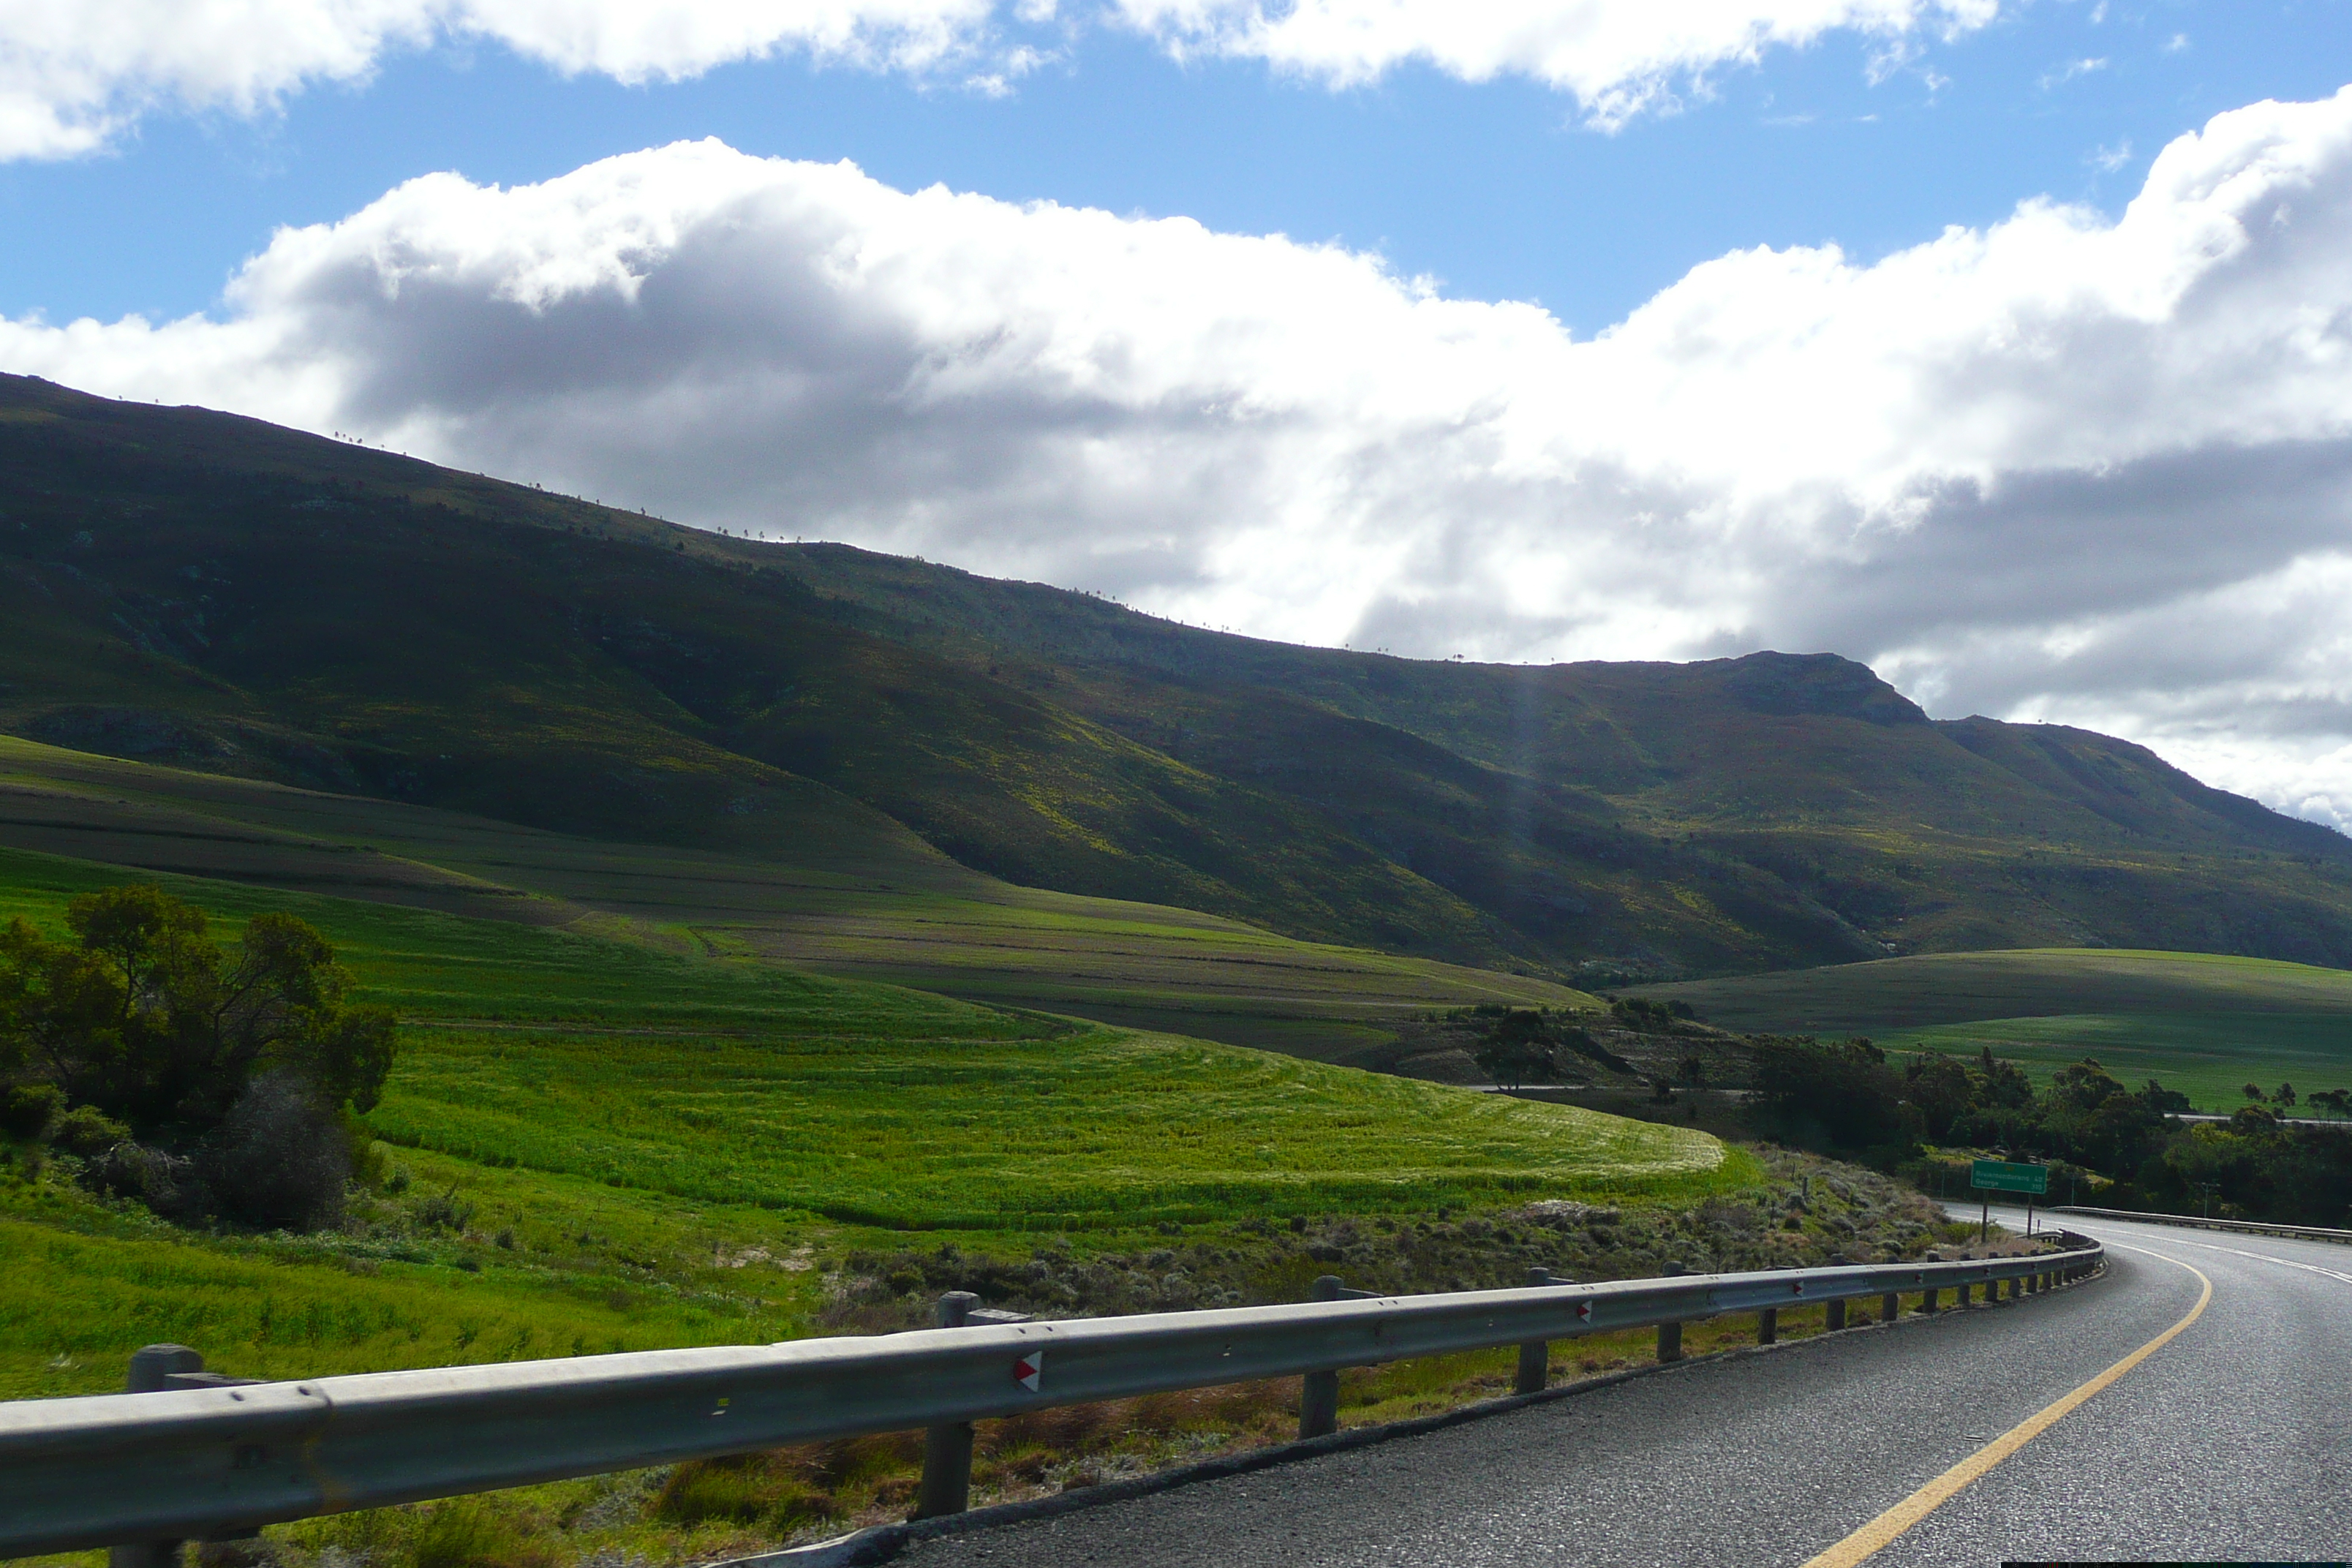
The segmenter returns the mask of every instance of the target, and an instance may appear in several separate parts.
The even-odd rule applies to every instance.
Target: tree
[[[2266,1097],[2259,1085],[2250,1082],[2242,1086],[2242,1090],[2243,1097],[2248,1100],[2258,1104],[2263,1102]]]
[[[1474,1050],[1474,1059],[1493,1081],[1513,1089],[1530,1080],[1549,1080],[1556,1072],[1553,1031],[1544,1016],[1534,1010],[1509,1010],[1489,1026],[1481,1044]]]
[[[2292,1109],[2297,1103],[2297,1094],[2292,1083],[2283,1082],[2273,1097],[2275,1103],[2285,1109]]]
[[[1906,1065],[1904,1074],[1906,1097],[1920,1110],[1927,1134],[1937,1141],[1948,1137],[1957,1121],[1976,1104],[1971,1074],[1966,1062],[1930,1049],[1920,1053]]]
[[[0,932],[0,1073],[14,1080],[53,1082],[69,1101],[121,1121],[140,1138],[187,1143],[224,1122],[257,1075],[275,1074],[298,1081],[322,1107],[365,1110],[375,1104],[395,1049],[395,1025],[388,1010],[351,1001],[349,978],[321,934],[299,919],[276,912],[255,917],[230,952],[212,942],[204,914],[154,887],[121,887],[76,897],[67,910],[73,942],[52,942],[19,919]]]
[[[1994,1110],[2022,1110],[2031,1106],[2034,1097],[2032,1081],[2022,1068],[2013,1061],[1994,1058],[1989,1046],[1981,1047],[1979,1061],[1971,1069],[1971,1100],[1976,1108]]]
[[[2050,1097],[2055,1107],[2083,1114],[2095,1111],[2110,1099],[2128,1094],[2122,1083],[2106,1072],[2095,1059],[2086,1058],[2081,1062],[2064,1067],[2053,1076]]]
[[[1794,1129],[1815,1128],[1835,1144],[1858,1148],[1902,1142],[1912,1134],[1906,1124],[1902,1077],[1886,1065],[1885,1052],[1863,1037],[1824,1043],[1811,1037],[1755,1037],[1757,1099],[1761,1107]]]

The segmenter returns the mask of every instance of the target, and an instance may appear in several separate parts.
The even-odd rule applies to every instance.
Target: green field
[[[1589,996],[1547,981],[1405,956],[1293,940],[1243,922],[1195,911],[1016,887],[967,869],[894,825],[862,820],[854,837],[814,836],[789,859],[586,839],[451,812],[90,755],[0,735],[0,844],[155,871],[256,883],[536,925],[612,926],[685,950],[756,957],[803,969],[1341,1061],[1390,1037],[1383,1024],[1400,1016],[1483,1002],[1573,1007],[1598,1005]]]
[[[293,1373],[670,1343],[773,1340],[804,1331],[824,1275],[851,1247],[917,1245],[1025,1250],[1045,1231],[1097,1250],[1288,1215],[1407,1212],[1544,1194],[1685,1199],[1753,1180],[1753,1163],[1700,1134],[1349,1070],[1194,1039],[1140,1034],[627,940],[169,876],[163,885],[233,925],[260,909],[289,909],[326,930],[367,991],[413,1021],[383,1103],[370,1117],[407,1184],[372,1211],[388,1223],[328,1237],[194,1241],[46,1184],[10,1184],[0,1214],[0,1394],[58,1393],[106,1387],[132,1347],[170,1332],[230,1366]],[[53,926],[71,893],[121,880],[119,869],[33,852],[0,851],[0,912]],[[445,1194],[472,1212],[440,1231],[389,1223]]]
[[[2133,1084],[2152,1077],[2189,1094],[2200,1109],[2226,1111],[2243,1102],[2240,1086],[2252,1080],[2270,1089],[2289,1081],[2301,1091],[2352,1086],[2352,972],[2225,955],[2108,950],[2044,949],[1910,957],[1819,969],[1646,988],[1643,994],[1689,1002],[1707,1022],[1739,1030],[1869,1036],[1890,1049],[1975,1052],[1988,1047],[2044,1078],[2064,1064],[2090,1056]]]

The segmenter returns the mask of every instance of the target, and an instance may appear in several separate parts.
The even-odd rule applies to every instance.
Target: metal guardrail
[[[2075,1205],[2061,1205],[2045,1212],[2095,1217],[2162,1224],[2352,1244],[2352,1230],[2251,1221],[2238,1221],[2148,1212],[2126,1211]]]
[[[1681,1323],[1753,1310],[1768,1341],[1780,1309],[1826,1302],[1830,1328],[1843,1327],[1848,1299],[1923,1292],[1920,1310],[1934,1311],[1941,1292],[2037,1290],[2094,1270],[2104,1258],[2097,1242],[2068,1235],[2063,1252],[1965,1261],[1876,1264],[1359,1300],[1094,1320],[1001,1323],[750,1347],[703,1348],[0,1404],[0,1557],[117,1545],[120,1558],[163,1554],[180,1539],[225,1539],[292,1519],[877,1432],[947,1427],[1042,1408],[1305,1373],[1302,1435],[1337,1413],[1315,1410],[1317,1386],[1343,1368],[1654,1325],[1662,1361],[1678,1359]]]

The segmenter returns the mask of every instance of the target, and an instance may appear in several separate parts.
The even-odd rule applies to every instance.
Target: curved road
[[[1554,1564],[1597,1565],[1806,1564],[2180,1321],[2211,1283],[2211,1300],[2189,1327],[1866,1558],[1874,1568],[2082,1560],[2328,1560],[2352,1558],[2352,1247],[2077,1218],[2111,1247],[2107,1275],[2062,1292],[1685,1366],[1429,1434],[1068,1514],[912,1543],[896,1561],[915,1565],[1020,1564],[1022,1568]]]

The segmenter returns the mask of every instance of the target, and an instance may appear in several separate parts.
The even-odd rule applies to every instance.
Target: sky
[[[2320,822],[2352,824],[2352,0],[2231,5],[2102,0],[0,0],[0,368],[110,395],[219,406],[738,532],[837,540],[1114,595],[1155,614],[1294,641],[1510,661],[1831,650],[1867,661],[1932,712],[2076,724],[2137,739],[2205,779]]]

